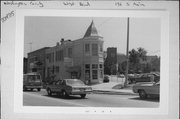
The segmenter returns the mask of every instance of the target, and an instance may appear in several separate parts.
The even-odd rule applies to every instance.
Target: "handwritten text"
[[[3,22],[7,21],[7,20],[15,15],[14,11],[12,11],[8,13],[3,17],[1,18],[1,22]]]
[[[25,2],[17,1],[7,1],[3,2],[4,5],[9,6],[21,7],[22,6],[31,6],[44,7],[44,6],[43,2],[39,1],[29,1]]]
[[[140,2],[115,2],[115,6],[120,7],[128,7],[126,6],[133,7],[145,7],[145,4],[144,4]]]

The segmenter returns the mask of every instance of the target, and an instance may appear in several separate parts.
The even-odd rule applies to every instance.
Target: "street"
[[[137,107],[135,108],[142,107],[158,107],[159,105],[159,100],[157,99],[151,99],[141,100],[138,95],[122,95],[104,94],[94,94],[94,93],[87,95],[85,99],[81,99],[80,96],[71,96],[67,98],[64,98],[53,95],[54,96],[48,96],[45,89],[43,89],[39,92],[35,91],[37,90],[23,92],[23,105],[26,106],[60,106],[83,107]]]

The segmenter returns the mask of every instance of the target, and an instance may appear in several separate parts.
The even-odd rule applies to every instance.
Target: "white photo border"
[[[47,10],[41,9],[36,9],[38,10],[32,9],[20,9],[16,10],[16,28],[15,51],[15,61],[14,90],[14,112],[17,113],[55,113],[62,114],[60,113],[69,114],[108,114],[139,115],[161,115],[168,114],[169,91],[169,12],[165,10],[61,10],[45,9]],[[117,107],[119,108],[111,107],[113,108],[109,107],[108,108],[104,107],[64,107],[42,106],[23,106],[23,91],[22,87],[23,79],[23,64],[24,42],[24,21],[26,16],[38,16],[61,17],[125,17],[148,18],[160,18],[161,22],[161,31],[160,54],[161,58],[160,69],[161,84],[160,89],[160,98],[159,107],[155,108],[125,108]],[[72,111],[68,112],[70,111],[68,110],[74,110]]]

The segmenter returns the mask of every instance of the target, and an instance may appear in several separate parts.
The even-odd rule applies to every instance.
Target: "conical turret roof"
[[[84,37],[96,36],[100,36],[98,34],[98,32],[95,26],[93,21],[92,21],[85,34]]]

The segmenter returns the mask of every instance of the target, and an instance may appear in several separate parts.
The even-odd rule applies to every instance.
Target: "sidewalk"
[[[93,85],[91,86],[93,90],[93,93],[101,94],[105,94],[118,95],[138,95],[134,93],[133,93],[132,89],[132,85],[129,85],[125,88],[123,88],[123,86],[122,82],[110,82],[108,83],[104,83]]]

